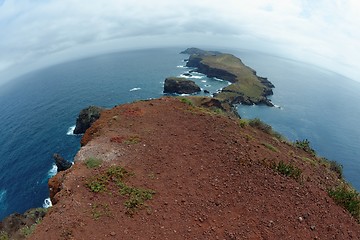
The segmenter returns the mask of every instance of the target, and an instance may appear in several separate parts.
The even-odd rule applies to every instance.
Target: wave
[[[201,80],[201,82],[206,83],[208,81],[204,80]]]
[[[202,79],[205,77],[203,76],[197,76],[193,75],[189,76],[189,75],[182,74],[177,77],[179,77],[191,79]]]
[[[48,177],[50,178],[56,175],[57,173],[58,168],[57,168],[56,164],[53,164],[52,167],[48,172]]]
[[[77,135],[73,133],[74,130],[76,126],[74,125],[70,127],[69,127],[67,131],[67,135]]]
[[[135,91],[141,90],[141,88],[137,87],[135,88],[133,88],[129,90],[130,92]]]
[[[47,208],[52,207],[52,203],[50,198],[46,198],[44,201],[43,206],[42,204],[43,208]]]

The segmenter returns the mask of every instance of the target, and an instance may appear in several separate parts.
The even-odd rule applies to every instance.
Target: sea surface
[[[53,153],[59,153],[67,159],[71,161],[79,149],[81,136],[71,134],[80,110],[90,105],[96,105],[110,108],[116,105],[142,99],[156,98],[162,96],[164,78],[171,76],[180,76],[192,69],[184,67],[187,56],[179,54],[180,48],[170,49],[154,49],[114,53],[65,63],[33,72],[16,79],[0,87],[0,220],[14,212],[23,212],[30,208],[43,206],[48,195],[47,180],[57,172],[52,157]],[[257,71],[258,75],[266,77],[276,86],[272,100],[278,107],[272,108],[261,106],[237,106],[241,116],[247,118],[258,117],[270,124],[278,131],[293,141],[297,139],[309,139],[318,154],[341,163],[344,167],[345,178],[360,191],[360,130],[358,123],[360,116],[360,83],[348,79],[335,73],[290,60],[243,50],[225,50],[241,58],[243,62]],[[229,84],[219,79],[209,79],[201,74],[193,73],[191,79],[212,93]]]

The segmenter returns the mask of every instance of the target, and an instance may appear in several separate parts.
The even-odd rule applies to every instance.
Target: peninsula
[[[180,53],[191,55],[187,61],[186,66],[196,68],[194,71],[202,73],[210,77],[214,77],[228,81],[232,84],[224,88],[217,94],[214,97],[233,104],[244,104],[248,105],[259,104],[264,104],[270,106],[274,106],[267,97],[273,94],[272,88],[274,88],[273,84],[265,78],[256,75],[256,71],[243,64],[241,60],[233,55],[214,51],[206,51],[196,48],[189,48]]]

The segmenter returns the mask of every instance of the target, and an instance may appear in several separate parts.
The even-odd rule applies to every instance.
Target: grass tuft
[[[108,190],[107,188],[109,184],[115,184],[119,190],[119,193],[124,196],[127,196],[128,198],[124,203],[126,210],[127,214],[133,215],[137,209],[143,206],[146,200],[150,200],[155,193],[155,191],[148,189],[139,188],[127,185],[124,181],[128,176],[134,175],[120,166],[110,166],[106,171],[101,174],[99,174],[89,180],[86,184],[90,191],[98,193]],[[99,218],[103,215],[108,212],[108,206],[98,205],[93,205],[92,212],[93,217],[95,220]]]
[[[296,180],[300,180],[300,179],[302,172],[299,168],[290,164],[287,164],[282,161],[280,161],[277,165],[275,164],[273,168],[278,172],[283,175],[293,178]]]
[[[194,106],[193,102],[190,100],[186,98],[181,98],[180,100],[181,102],[186,104],[190,106]]]
[[[270,150],[274,152],[279,152],[279,150],[275,147],[272,145],[268,143],[263,143],[261,144]]]

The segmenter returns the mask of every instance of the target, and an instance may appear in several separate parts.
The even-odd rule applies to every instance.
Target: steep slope
[[[72,168],[55,176],[50,182],[54,205],[29,239],[360,239],[360,226],[352,216],[337,204],[328,196],[327,189],[340,184],[336,173],[329,170],[327,164],[310,154],[256,128],[250,126],[241,120],[217,109],[201,108],[193,106],[197,99],[163,98],[122,105],[102,112],[100,119],[86,132],[82,140],[83,146],[76,156],[76,163]],[[299,170],[297,175],[284,176],[277,166],[281,163]]]

